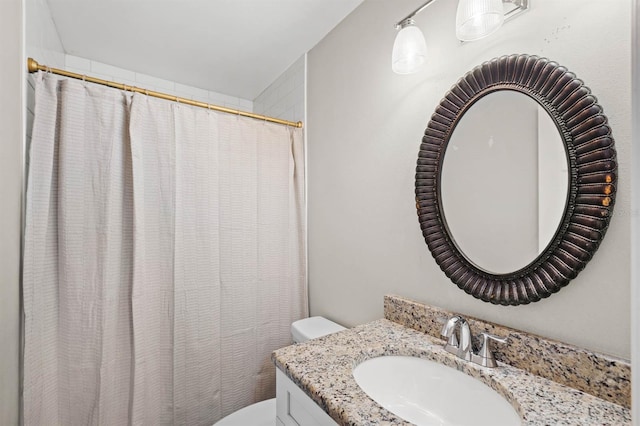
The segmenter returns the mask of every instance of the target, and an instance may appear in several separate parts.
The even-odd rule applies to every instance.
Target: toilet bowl
[[[276,417],[276,398],[272,398],[248,406],[232,413],[214,424],[214,426],[274,426]]]
[[[212,426],[274,426],[276,417],[276,398],[267,400],[256,403],[239,410],[225,417]],[[340,331],[346,328],[323,317],[316,316],[296,321],[291,326],[291,333],[294,343],[300,343]]]

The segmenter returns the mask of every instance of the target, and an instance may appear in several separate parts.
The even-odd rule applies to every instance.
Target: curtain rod
[[[39,71],[50,72],[50,73],[103,85],[122,90],[144,94],[153,97],[217,111],[227,113],[248,117],[261,120],[299,128],[303,127],[302,121],[294,122],[245,111],[228,108],[171,95],[111,81],[101,79],[50,67],[40,64],[32,58],[27,58],[27,67],[30,74]]]

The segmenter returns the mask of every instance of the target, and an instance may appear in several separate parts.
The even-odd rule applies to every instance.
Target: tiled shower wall
[[[59,51],[27,47],[27,54],[43,64],[77,73],[134,86],[208,103],[293,121],[305,121],[305,55],[302,56],[268,87],[253,101],[206,90],[143,74],[88,59],[66,54]],[[27,137],[30,138],[33,119],[34,105],[34,82],[31,75],[27,80]],[[51,28],[55,37],[48,37],[57,39],[57,34],[51,20]]]
[[[254,100],[254,112],[261,114],[291,121],[305,121],[305,97],[306,55],[303,55],[295,62]]]
[[[253,102],[248,100],[169,81],[91,60],[67,54],[63,55],[64,63],[50,66],[62,68],[69,71],[102,79],[139,87],[202,102],[250,112],[253,112]],[[29,77],[28,82],[28,114],[27,133],[30,138],[33,117],[34,97],[34,88],[33,77]],[[46,65],[51,65],[40,58],[33,58]]]
[[[189,99],[240,110],[253,112],[253,102],[248,100],[186,85],[117,67],[91,60],[71,55],[65,55],[65,69],[72,72],[89,75],[93,77],[139,87]]]
[[[102,79],[139,87],[189,99],[253,113],[253,101],[223,94],[177,83],[172,81],[166,80],[83,58],[53,51],[48,54],[41,49],[31,49],[27,48],[27,55],[32,57],[42,64],[57,68]],[[34,114],[35,102],[35,85],[33,75],[27,77],[27,148],[30,143]]]

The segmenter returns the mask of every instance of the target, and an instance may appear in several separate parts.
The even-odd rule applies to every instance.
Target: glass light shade
[[[398,74],[409,74],[417,72],[426,61],[427,49],[425,38],[420,30],[414,25],[410,23],[401,28],[396,37],[393,48],[392,57],[392,70]]]
[[[502,0],[459,0],[456,17],[456,35],[459,40],[464,41],[473,41],[487,36],[499,29],[502,25],[504,21],[504,13]]]

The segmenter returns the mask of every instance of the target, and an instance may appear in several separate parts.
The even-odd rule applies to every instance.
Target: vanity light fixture
[[[394,42],[392,54],[392,70],[398,74],[411,74],[417,72],[426,63],[427,48],[424,36],[419,28],[415,26],[415,22],[412,18],[430,5],[435,0],[429,0],[400,21],[396,23],[395,28],[399,31]]]
[[[456,37],[462,41],[474,41],[485,37],[497,31],[502,25],[504,21],[504,17],[503,4],[502,0],[459,0],[456,16]]]
[[[487,36],[498,30],[504,22],[527,10],[529,6],[529,0],[459,0],[456,16],[456,35],[460,41],[474,41]],[[392,59],[392,70],[398,74],[411,74],[417,72],[427,61],[427,46],[424,36],[421,31],[415,24],[414,17],[428,6],[435,0],[428,0],[418,8],[401,20],[396,23],[395,27],[398,32],[393,46]]]
[[[409,74],[417,72],[423,66],[426,61],[427,55],[427,48],[425,39],[420,29],[416,27],[413,19],[409,18],[397,24],[400,27],[394,43],[392,55],[392,68],[395,73],[400,74]]]

